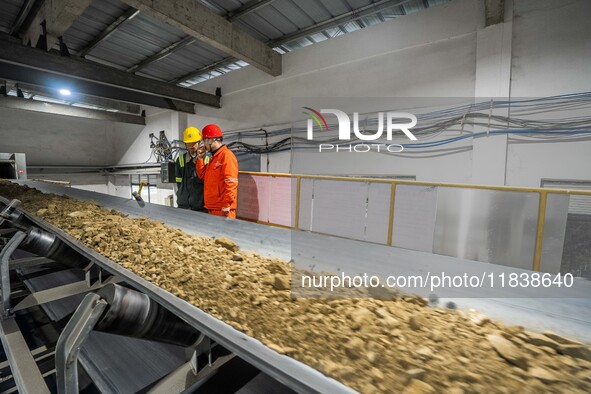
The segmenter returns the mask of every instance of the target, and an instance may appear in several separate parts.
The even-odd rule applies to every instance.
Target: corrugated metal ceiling
[[[118,1],[108,0],[101,0],[99,1],[94,1],[88,8],[72,25],[64,35],[64,40],[67,44],[70,50],[74,52],[78,52],[87,45],[130,7]]]
[[[405,1],[355,0],[275,0],[233,21],[239,27],[263,42],[271,43],[277,40],[286,41],[274,49],[280,53],[284,53],[376,24],[429,7],[444,3],[451,0],[409,0]],[[121,24],[85,56],[89,59],[123,69],[134,66],[187,37],[183,31],[140,13]],[[165,81],[174,81],[184,86],[189,86],[244,66],[244,62],[229,58],[226,54],[204,43],[197,41],[176,50],[138,70],[138,74]],[[86,48],[92,41],[130,9],[126,4],[117,0],[95,0],[65,33],[64,40],[71,52],[76,53]],[[26,0],[2,0],[0,4],[0,31],[9,31]],[[247,0],[198,0],[216,13],[228,17],[246,4],[252,4]],[[366,11],[360,16],[354,14],[337,25],[327,25],[320,29],[313,29],[317,25],[371,5],[376,6],[376,12]],[[310,34],[290,40],[285,39],[311,27]],[[200,70],[207,71],[198,76]],[[191,77],[184,80],[179,77]]]
[[[20,10],[25,0],[2,0],[0,7],[0,31],[7,33],[9,32],[14,22],[17,18]]]
[[[186,36],[183,32],[156,20],[144,14],[140,14],[124,23],[105,40],[100,43],[90,53],[93,57],[100,58],[124,68],[128,68],[140,62],[146,58],[166,47],[182,39]]]

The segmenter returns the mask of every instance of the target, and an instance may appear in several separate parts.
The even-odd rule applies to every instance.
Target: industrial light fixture
[[[68,89],[61,89],[60,88],[59,93],[64,96],[69,96],[71,95],[71,91]]]

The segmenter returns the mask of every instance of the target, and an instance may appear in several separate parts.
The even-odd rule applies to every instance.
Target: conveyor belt
[[[147,217],[161,221],[170,226],[178,228],[190,234],[210,237],[229,236],[245,250],[256,251],[262,255],[290,260],[291,234],[289,230],[261,225],[245,221],[227,219],[203,213],[187,210],[183,210],[154,204],[146,203],[144,208],[140,207],[135,200],[122,198],[94,192],[35,181],[15,181],[15,183],[35,188],[43,192],[69,196],[81,200],[92,200],[109,209],[113,209],[133,217]],[[257,235],[253,238],[253,232]]]
[[[183,347],[101,332],[93,331],[82,346],[79,361],[98,390],[104,393],[118,392],[122,394],[143,392],[155,382],[171,373],[186,361],[186,353]],[[258,393],[271,389],[276,394],[294,392],[240,360],[236,358],[234,363],[229,365],[214,380],[206,382],[198,391],[206,393],[215,390],[219,392],[233,392],[239,390],[243,393]],[[30,292],[37,292],[84,280],[84,274],[82,270],[69,269],[55,270],[36,267],[20,269],[19,275]],[[39,305],[48,317],[55,322],[71,315],[81,302],[86,293],[82,293]],[[129,365],[135,366],[130,370]]]
[[[575,278],[576,287],[555,289],[540,296],[528,289],[514,288],[495,289],[477,288],[467,288],[447,289],[440,294],[439,305],[443,306],[448,302],[454,302],[460,309],[475,309],[509,325],[521,325],[535,331],[548,330],[586,342],[591,342],[591,280]],[[322,255],[327,248],[331,250],[333,261],[339,261],[338,269],[350,273],[366,273],[370,275],[384,275],[384,262],[388,262],[388,275],[393,274],[401,276],[422,275],[444,271],[447,275],[460,275],[473,273],[479,276],[484,272],[492,273],[509,272],[526,272],[525,270],[513,269],[496,265],[397,248],[378,245],[365,245],[361,242],[316,235],[310,237],[304,234],[296,237],[306,237],[305,241],[298,239],[298,243],[305,242],[306,249],[298,248],[300,265],[316,264],[316,271],[336,272],[336,266],[322,263]],[[430,291],[425,289],[423,296],[428,296]]]
[[[82,346],[79,360],[95,384],[101,392],[136,393],[144,388],[155,380],[164,377],[185,362],[185,354],[183,348],[156,342],[148,342],[143,340],[93,331]],[[82,270],[76,269],[68,269],[51,272],[36,267],[21,270],[20,274],[26,287],[33,293],[84,280],[84,274]],[[50,319],[56,322],[72,314],[80,304],[86,292],[40,305]],[[126,367],[130,365],[135,365],[132,369]],[[123,370],[125,373],[116,373]]]
[[[355,391],[330,378],[312,368],[291,358],[279,354],[265,346],[261,342],[238,331],[228,325],[127,270],[93,250],[85,246],[59,229],[32,215],[26,216],[38,226],[58,236],[77,251],[109,272],[123,279],[178,316],[221,345],[266,374],[298,392],[325,393],[352,393]],[[208,225],[217,230],[216,235],[227,234],[226,228],[240,228],[243,233],[251,223],[239,221],[212,221],[211,216],[203,214],[192,218],[199,220],[200,227]],[[270,232],[264,244],[271,250],[279,251],[277,244],[282,242]],[[186,220],[187,213],[173,209],[165,211],[172,217]],[[115,208],[97,200],[97,194],[91,193],[75,198],[92,199],[110,208]],[[116,197],[114,201],[118,205],[117,209],[125,213],[126,200]],[[77,190],[59,187],[51,192],[58,194]],[[243,248],[253,249],[258,243],[239,242]],[[43,185],[33,182],[28,186],[54,186],[52,185]],[[137,216],[147,216],[145,211],[136,212]],[[169,216],[166,223],[174,223]],[[190,222],[185,222],[186,227],[190,228]],[[152,205],[151,208],[165,208]],[[265,226],[260,226],[263,230],[268,230]]]
[[[19,269],[19,275],[23,278],[23,282],[32,294],[33,293],[84,280],[84,273],[80,270],[69,269],[50,272],[45,272],[48,270],[35,268]],[[51,320],[56,322],[71,314],[78,306],[84,297],[85,293],[81,293],[55,301],[49,302],[42,305],[47,315]]]
[[[93,331],[87,339],[81,349],[79,360],[81,364],[88,373],[93,382],[102,393],[134,393],[141,392],[148,384],[169,374],[185,362],[185,353],[183,348],[171,345]]]
[[[80,200],[93,200],[102,205],[136,217],[149,217],[192,234],[207,236],[227,236],[234,240],[242,249],[255,251],[263,255],[289,260],[293,257],[297,265],[306,268],[314,264],[316,269],[336,272],[336,268],[353,273],[365,272],[371,275],[384,275],[384,261],[395,275],[412,275],[444,271],[449,274],[459,273],[506,272],[507,268],[491,264],[420,252],[321,235],[267,226],[239,220],[230,220],[210,215],[146,203],[145,208],[140,208],[135,201],[103,194],[32,181],[17,181],[44,192],[70,196]],[[575,288],[563,288],[543,293],[544,297],[521,288],[487,289],[451,289],[440,295],[440,304],[453,300],[459,308],[474,308],[508,324],[522,325],[538,331],[548,329],[587,342],[591,342],[591,280],[577,279]],[[338,261],[337,265],[322,265],[322,261]],[[292,254],[292,241],[295,249]],[[522,269],[515,272],[527,272]]]

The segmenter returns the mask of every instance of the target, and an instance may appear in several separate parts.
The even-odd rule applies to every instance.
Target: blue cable
[[[450,138],[438,141],[429,142],[412,144],[401,144],[405,149],[408,148],[412,149],[434,147],[451,143],[470,138],[476,138],[485,135],[517,134],[531,134],[554,135],[576,135],[591,134],[591,130],[577,129],[559,129],[555,130],[495,130],[488,132],[482,132]],[[558,131],[563,130],[565,131]]]

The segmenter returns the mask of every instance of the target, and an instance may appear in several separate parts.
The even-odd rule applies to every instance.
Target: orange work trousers
[[[235,209],[231,209],[229,213],[227,215],[225,214],[220,210],[215,209],[211,209],[207,211],[209,212],[207,213],[218,216],[224,216],[230,218],[236,218],[236,211]]]

